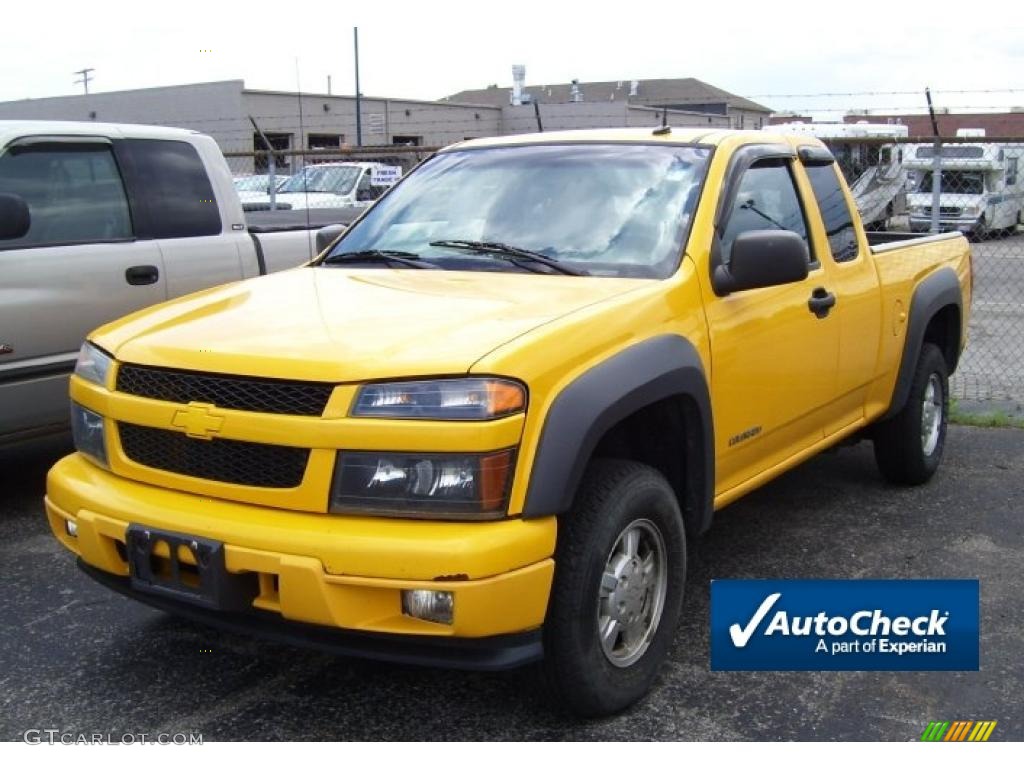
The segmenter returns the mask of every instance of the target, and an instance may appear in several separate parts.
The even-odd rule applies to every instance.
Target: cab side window
[[[833,260],[838,263],[853,261],[857,258],[859,251],[852,214],[839,182],[837,166],[831,165],[806,167],[806,171],[819,207],[827,236],[829,249]]]
[[[752,165],[744,174],[722,236],[722,257],[725,264],[729,263],[732,243],[739,234],[749,231],[762,230],[787,230],[795,233],[807,242],[807,227],[803,211],[787,160],[763,160]]]
[[[133,159],[140,180],[138,197],[148,212],[146,228],[139,236],[163,239],[219,235],[222,230],[220,215],[211,185],[202,161],[194,147],[186,142],[165,140],[130,139],[123,141]]]
[[[12,147],[0,157],[0,192],[20,195],[28,206],[31,218],[30,230],[21,238],[3,241],[0,249],[125,240],[133,238],[131,215],[123,183],[110,146],[106,144],[76,144],[55,142]]]

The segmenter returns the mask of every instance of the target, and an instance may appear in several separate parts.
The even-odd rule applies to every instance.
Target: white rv
[[[938,222],[940,231],[960,231],[982,236],[990,232],[1010,230],[1022,223],[1022,201],[1024,197],[1024,161],[1024,144],[964,143],[942,145],[939,161],[940,175],[939,213]],[[908,195],[909,221],[912,231],[928,231],[932,224],[933,192],[933,170],[935,166],[935,148],[931,143],[907,146],[905,165],[913,173],[912,190]]]
[[[765,127],[763,130],[786,135],[811,135],[824,141],[833,153],[847,178],[865,226],[883,227],[890,218],[905,213],[905,195],[907,183],[907,173],[903,165],[902,147],[896,144],[865,142],[861,140],[882,138],[905,139],[909,135],[907,125],[860,122],[855,123],[807,122],[798,121]]]

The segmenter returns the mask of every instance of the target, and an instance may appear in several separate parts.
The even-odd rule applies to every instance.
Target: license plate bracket
[[[256,573],[232,574],[226,570],[224,543],[219,541],[131,524],[126,532],[126,547],[131,587],[137,591],[171,598],[205,608],[228,611],[243,611],[250,607],[259,590],[258,579]],[[179,550],[183,547],[190,552],[195,565],[182,561]],[[162,543],[167,545],[167,559],[157,555],[156,549]]]

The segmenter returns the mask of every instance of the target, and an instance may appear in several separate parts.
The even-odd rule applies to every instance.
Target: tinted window
[[[985,148],[980,146],[960,145],[945,145],[941,147],[940,154],[941,158],[960,159],[982,159],[985,155]],[[916,155],[917,158],[926,159],[934,158],[935,153],[933,146],[921,146],[917,148]]]
[[[841,188],[835,165],[807,167],[806,171],[808,176],[821,213],[832,257],[835,262],[843,262],[855,260],[859,251],[851,212]]]
[[[20,195],[28,205],[31,217],[31,228],[25,236],[16,240],[4,240],[0,247],[5,248],[130,239],[132,235],[131,217],[123,184],[109,145],[51,143],[12,148],[0,157],[0,192]]]
[[[126,141],[135,162],[140,197],[144,200],[149,215],[146,235],[156,238],[176,238],[215,235],[221,233],[221,222],[214,194],[202,162],[194,147],[185,142],[158,140],[132,139]]]
[[[807,240],[807,230],[803,211],[786,161],[771,160],[757,162],[745,172],[724,231],[722,241],[723,262],[728,263],[732,244],[736,237],[743,232],[761,230],[789,230]]]

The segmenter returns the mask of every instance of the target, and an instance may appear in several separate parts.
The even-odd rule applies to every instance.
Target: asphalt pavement
[[[1024,430],[952,427],[942,468],[931,484],[911,490],[888,487],[878,478],[868,443],[821,456],[719,513],[713,529],[692,547],[685,611],[670,658],[652,695],[624,714],[598,721],[575,721],[550,709],[531,669],[493,675],[442,671],[350,660],[217,632],[157,612],[92,584],[50,535],[41,505],[45,471],[66,447],[61,441],[0,456],[0,617],[0,739],[19,740],[27,729],[55,728],[74,733],[202,733],[205,740],[439,740],[443,739],[916,740],[930,720],[998,720],[992,740],[1024,739]],[[981,672],[950,673],[730,673],[709,671],[708,644],[709,583],[712,578],[981,578],[982,601]]]

